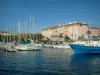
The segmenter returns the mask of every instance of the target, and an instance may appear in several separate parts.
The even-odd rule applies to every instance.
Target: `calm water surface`
[[[48,48],[44,48],[40,51],[27,52],[23,51],[25,52],[8,53],[5,52],[0,50],[0,75],[100,75],[100,55],[95,54],[93,55],[94,54],[88,55],[77,55],[73,54],[72,50],[64,49],[56,49]]]

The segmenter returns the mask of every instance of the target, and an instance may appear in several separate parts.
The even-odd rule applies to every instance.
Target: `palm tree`
[[[88,29],[86,33],[88,36],[91,35],[91,31],[89,30]]]

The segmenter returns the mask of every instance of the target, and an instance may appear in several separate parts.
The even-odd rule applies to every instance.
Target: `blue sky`
[[[35,30],[33,31],[38,32],[39,32],[43,29],[54,25],[66,23],[76,21],[82,22],[86,22],[91,26],[100,26],[100,0],[0,0],[0,30],[5,30],[9,29],[9,24],[12,24],[13,26],[13,31],[14,29],[14,25],[18,23],[19,21],[21,24],[21,31],[25,31],[25,22],[27,21],[29,23],[30,16],[30,12],[31,12],[31,16],[34,16],[35,20],[34,19],[35,26]]]

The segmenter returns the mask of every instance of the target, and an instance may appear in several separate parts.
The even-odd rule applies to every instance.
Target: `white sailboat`
[[[34,33],[33,35],[33,42],[32,42],[35,52],[37,50],[41,50],[41,47],[37,46],[34,41]],[[34,31],[34,15],[33,17],[33,33]]]
[[[5,44],[5,51],[8,52],[16,52],[17,51],[14,44],[12,43],[11,42],[11,32],[12,34],[11,28],[11,24],[10,26],[10,42],[8,42],[8,36],[7,38],[7,42]]]
[[[19,33],[19,43],[15,48],[20,51],[31,51],[29,50],[33,51],[33,48],[29,45],[31,44],[20,44],[20,21],[18,25]]]
[[[30,35],[30,41],[33,43],[29,44],[18,44],[15,48],[20,51],[28,51],[39,50],[41,49],[34,44],[34,40],[32,42],[31,39],[32,39]],[[30,14],[30,33],[32,32],[32,27],[34,31],[34,16],[33,19],[33,28],[31,25],[32,25],[31,16]],[[19,31],[19,43],[20,41],[20,22],[19,25],[19,29],[18,27]],[[34,36],[32,37],[34,38]],[[26,25],[27,25],[27,24],[26,23]],[[27,30],[27,32],[28,32],[28,31]]]

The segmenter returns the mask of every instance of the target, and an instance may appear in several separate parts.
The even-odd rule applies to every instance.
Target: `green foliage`
[[[91,35],[91,31],[89,29],[86,33],[88,36]]]
[[[63,34],[61,32],[59,36],[61,38],[63,38]]]
[[[40,42],[44,37],[42,34],[38,33],[39,34],[34,34],[33,37],[34,41],[36,41]]]
[[[8,35],[1,35],[0,33],[0,42],[4,41],[7,42],[16,41],[14,40],[18,41],[19,40],[19,36],[20,36],[20,40],[23,41],[28,41],[29,39],[40,42],[44,37],[42,34],[38,33],[39,34],[30,34],[32,35],[28,34],[22,34],[18,35],[20,34],[12,35],[14,34]],[[31,39],[30,37],[31,35]]]
[[[66,42],[71,40],[72,39],[68,36],[65,36],[64,40],[66,41]]]

